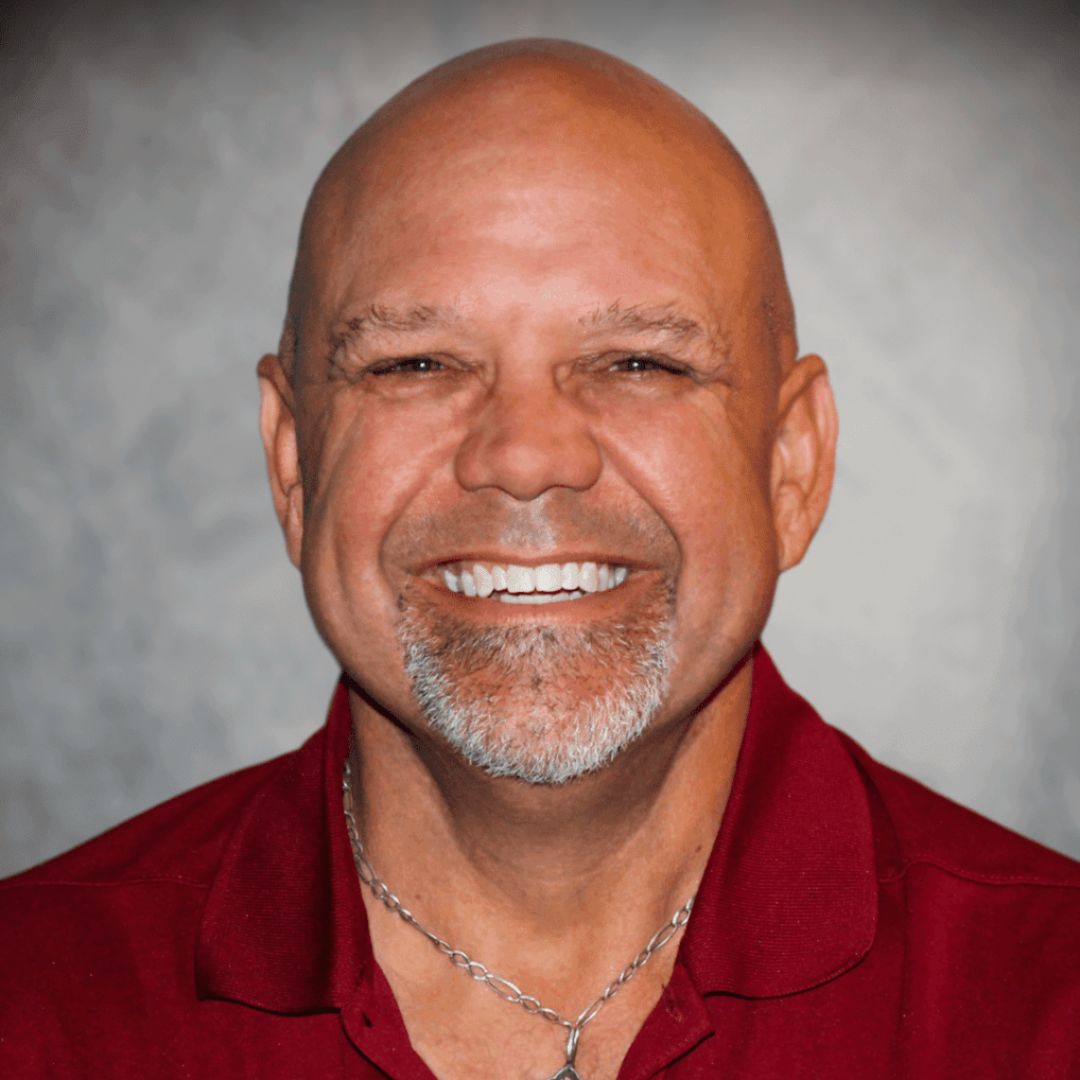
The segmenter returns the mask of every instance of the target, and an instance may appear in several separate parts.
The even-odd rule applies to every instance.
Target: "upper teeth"
[[[442,568],[443,581],[450,591],[472,597],[488,597],[492,594],[558,594],[551,599],[574,599],[589,593],[608,590],[622,584],[630,573],[627,567],[594,562],[572,563],[552,563],[534,567],[512,564],[506,565],[474,564],[470,567],[458,566],[457,570]],[[498,599],[509,599],[502,595]]]

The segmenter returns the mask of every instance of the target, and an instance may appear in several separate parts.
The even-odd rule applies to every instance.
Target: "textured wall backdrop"
[[[669,82],[719,121],[749,158],[775,211],[798,307],[802,342],[830,360],[842,415],[840,468],[831,515],[806,564],[785,579],[766,639],[791,682],[878,755],[1007,824],[1080,855],[1077,615],[1080,281],[1079,23],[1065,5],[728,3],[437,2],[219,3],[38,3],[8,12],[0,61],[3,352],[0,361],[0,872],[41,859],[182,788],[295,745],[320,723],[335,669],[313,632],[272,516],[256,433],[254,360],[276,341],[302,202],[326,156],[376,105],[430,65],[485,41],[536,34],[570,37],[612,50]]]

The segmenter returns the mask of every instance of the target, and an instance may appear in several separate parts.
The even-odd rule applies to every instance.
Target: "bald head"
[[[641,673],[670,670],[669,720],[688,715],[723,682],[762,630],[778,572],[800,560],[827,504],[836,426],[823,363],[815,356],[796,361],[791,309],[773,227],[761,195],[739,155],[709,120],[669,89],[629,65],[582,46],[542,41],[497,46],[460,57],[410,85],[353,134],[321,175],[305,215],[282,356],[260,360],[262,431],[276,509],[316,623],[345,669],[390,715],[413,718],[413,732],[437,731],[472,763],[544,784],[572,774],[540,766],[572,743],[575,764],[618,752],[610,741],[586,745],[570,734],[602,729],[626,747],[664,694]],[[582,586],[540,608],[494,599],[498,571],[572,565]],[[506,669],[491,661],[490,643],[516,660]],[[618,644],[610,657],[597,648],[608,632]],[[605,584],[599,564],[624,571]],[[633,688],[632,698],[611,698],[609,688]],[[596,566],[596,596],[585,575]]]
[[[718,278],[717,333],[728,338],[749,336],[778,373],[794,362],[796,351],[793,312],[772,220],[756,183],[737,151],[712,122],[675,92],[633,66],[597,50],[566,42],[534,39],[494,45],[455,58],[414,81],[365,122],[332,158],[316,184],[304,216],[281,352],[284,363],[295,374],[296,356],[326,348],[325,326],[335,318],[357,278],[359,263],[403,238],[409,224],[423,217],[428,236],[472,211],[484,223],[484,205],[495,208],[537,200],[537,245],[545,243],[538,189],[554,192],[574,185],[595,191],[595,212],[581,220],[582,234],[599,233],[614,195],[620,196],[625,231],[661,216],[676,233],[694,231]],[[377,274],[379,267],[367,265],[366,276]]]

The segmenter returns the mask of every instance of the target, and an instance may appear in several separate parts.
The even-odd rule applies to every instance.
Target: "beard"
[[[535,785],[558,785],[607,766],[647,729],[666,699],[669,673],[673,663],[674,587],[670,584],[658,586],[625,618],[574,626],[545,623],[541,614],[532,624],[482,627],[444,614],[409,589],[401,597],[398,631],[413,692],[428,725],[465,759],[493,777],[510,777]]]

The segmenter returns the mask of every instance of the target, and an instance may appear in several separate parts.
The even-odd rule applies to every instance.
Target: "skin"
[[[319,180],[305,216],[281,350],[259,362],[263,434],[274,503],[318,629],[351,678],[357,811],[370,857],[382,876],[426,925],[566,1015],[577,1015],[697,887],[726,803],[750,697],[749,651],[765,623],[779,573],[800,561],[825,511],[832,477],[837,421],[823,361],[797,353],[789,298],[769,213],[743,161],[709,121],[666,87],[613,57],[561,42],[520,42],[474,52],[432,72],[394,98],[344,145]],[[562,631],[619,618],[667,588],[675,590],[675,658],[667,701],[644,736],[606,768],[557,787],[493,778],[462,760],[429,730],[411,693],[396,632],[401,596],[421,596],[428,609],[475,626],[540,621]],[[561,1063],[562,1033],[473,984],[365,893],[375,953],[395,993],[414,1046],[438,1075],[549,1076]],[[530,609],[452,595],[439,583],[439,564],[465,557],[534,564],[601,558],[633,568],[624,587],[578,601]],[[577,1063],[589,1077],[612,1077],[670,974],[677,942],[660,952],[584,1032]],[[536,692],[524,671],[518,684],[491,688],[511,724]],[[581,693],[614,673],[587,670],[558,692]]]

